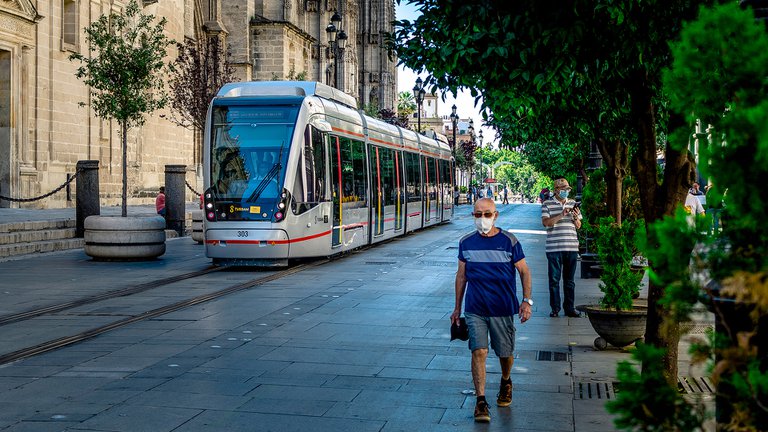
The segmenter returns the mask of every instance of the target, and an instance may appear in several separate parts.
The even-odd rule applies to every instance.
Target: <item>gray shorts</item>
[[[469,335],[469,349],[472,351],[479,349],[488,349],[488,340],[490,335],[491,346],[497,356],[501,358],[506,357],[512,357],[515,345],[515,329],[512,316],[497,317],[487,317],[471,314],[465,314]]]

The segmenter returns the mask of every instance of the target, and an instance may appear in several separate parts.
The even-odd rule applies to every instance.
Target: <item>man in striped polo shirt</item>
[[[560,280],[562,275],[564,299],[562,306],[567,317],[580,317],[580,313],[575,310],[575,278],[579,243],[576,230],[581,227],[581,217],[580,210],[575,206],[576,202],[568,198],[571,188],[566,178],[560,177],[554,181],[554,195],[542,203],[541,210],[542,223],[547,229],[546,252],[548,263],[548,274],[551,312],[549,317],[557,317],[561,309]]]

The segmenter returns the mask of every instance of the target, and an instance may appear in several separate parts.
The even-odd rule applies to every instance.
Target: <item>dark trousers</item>
[[[575,313],[575,280],[574,280],[577,262],[577,251],[571,252],[547,252],[549,289],[550,299],[550,304],[552,312],[559,313],[561,309],[560,284],[561,275],[563,280],[563,287],[564,299],[562,306],[566,313]]]

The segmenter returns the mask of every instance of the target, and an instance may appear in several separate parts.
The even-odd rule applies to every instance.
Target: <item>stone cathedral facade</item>
[[[82,29],[103,14],[123,9],[128,0],[0,0],[0,196],[28,198],[47,193],[64,183],[80,160],[98,160],[102,206],[119,204],[122,174],[119,124],[96,118],[88,104],[88,90],[74,75],[77,65],[67,60],[72,52],[88,52]],[[138,0],[146,13],[169,19],[165,32],[175,41],[217,36],[229,46],[235,73],[240,80],[271,80],[302,79],[318,81],[337,87],[357,99],[359,107],[396,108],[396,60],[389,57],[383,42],[394,18],[394,0]],[[150,203],[154,193],[164,181],[164,167],[170,163],[188,166],[187,182],[200,189],[201,155],[193,132],[168,121],[168,112],[154,112],[143,127],[132,129],[128,137],[129,204]],[[74,205],[62,191],[44,200],[19,204],[0,199],[0,207],[60,208]],[[335,12],[341,17],[339,28],[349,36],[344,50],[334,49],[325,30]],[[176,51],[170,50],[169,60],[175,59]]]

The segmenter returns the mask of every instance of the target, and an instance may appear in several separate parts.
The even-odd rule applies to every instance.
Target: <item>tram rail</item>
[[[18,313],[7,315],[0,317],[0,326],[2,326],[44,315],[56,313],[73,308],[114,298],[127,296],[143,292],[174,283],[222,270],[222,267],[210,266],[205,269],[161,279],[142,284],[119,289],[82,298],[62,303],[45,306]]]
[[[153,318],[179,310],[213,300],[276,280],[328,262],[329,258],[301,264],[252,280],[235,284],[228,287],[129,316],[119,320],[71,335],[49,340],[30,347],[23,348],[0,356],[0,366],[54,350],[86,340],[115,329],[140,321]],[[204,275],[222,269],[221,267],[213,267],[160,280],[140,285],[69,302],[3,317],[2,324],[7,324],[38,316],[57,312],[78,306],[117,297],[139,293],[153,288]]]

